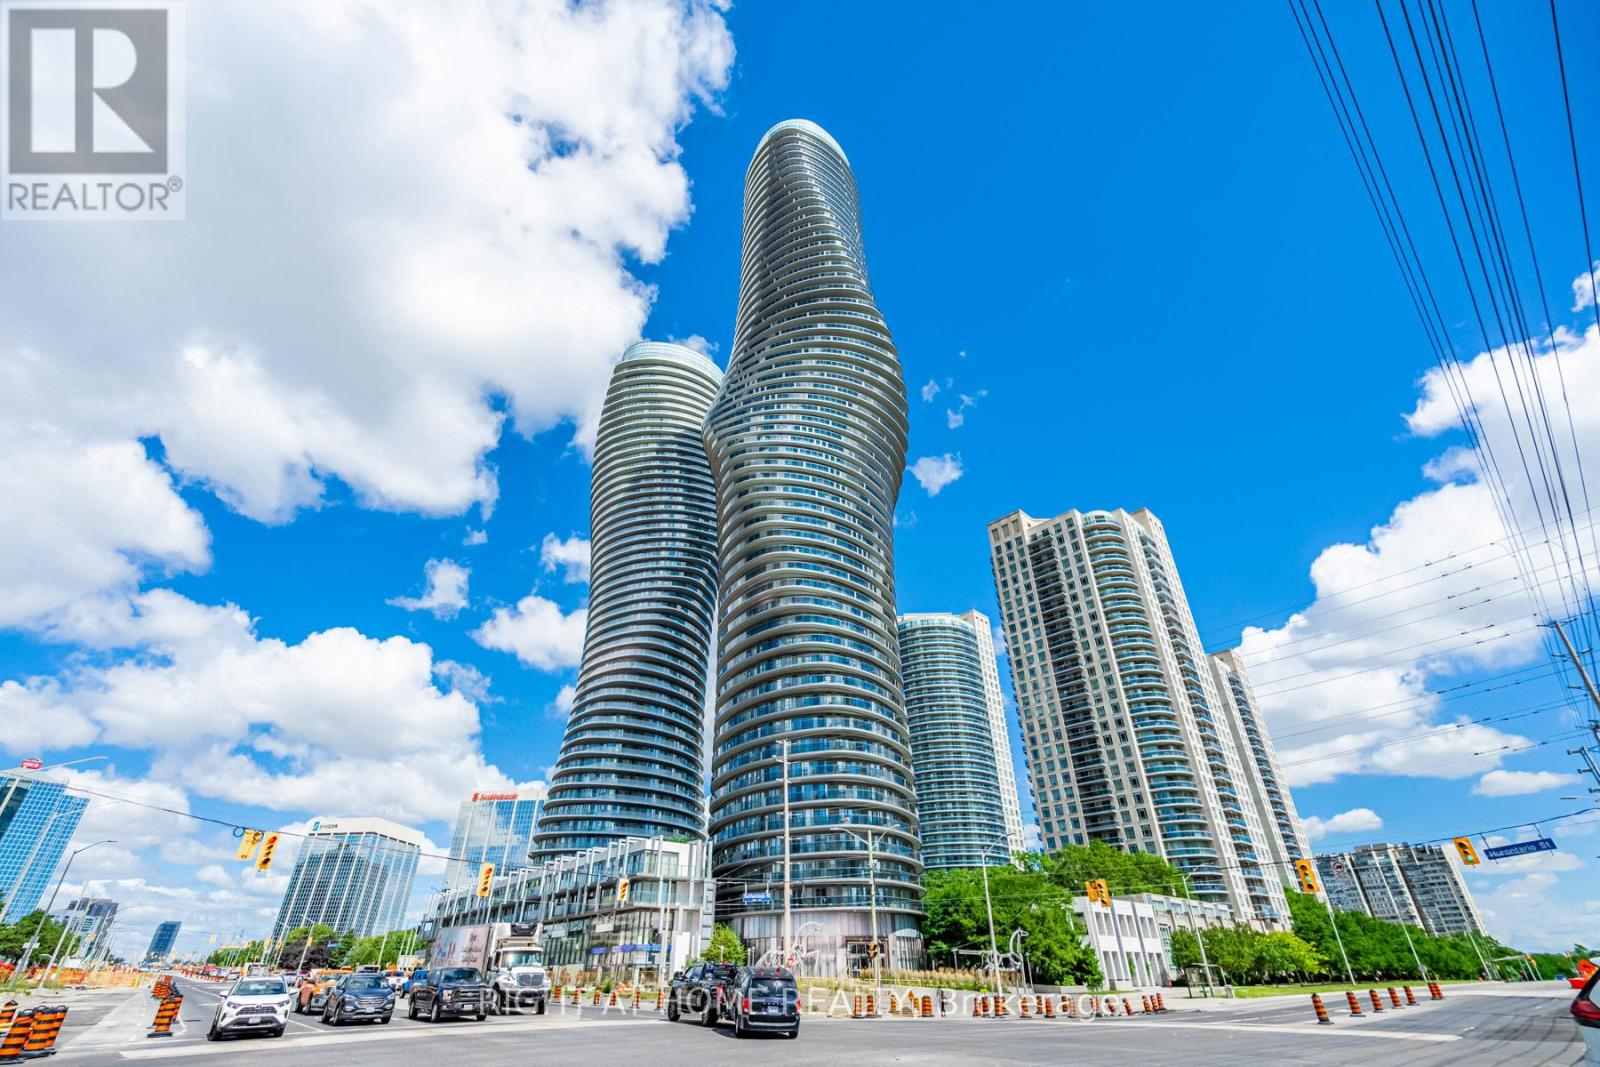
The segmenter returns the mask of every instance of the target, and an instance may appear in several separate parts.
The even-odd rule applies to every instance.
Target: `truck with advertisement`
[[[490,1010],[504,1015],[513,1009],[532,1008],[535,1014],[545,1014],[550,987],[542,962],[541,929],[533,923],[501,923],[440,928],[429,950],[427,967],[430,971],[443,967],[473,967],[480,970],[492,991]]]

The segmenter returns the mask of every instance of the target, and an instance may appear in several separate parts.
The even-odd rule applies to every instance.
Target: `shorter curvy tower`
[[[923,863],[929,869],[1005,863],[1024,848],[1018,791],[1006,726],[990,621],[976,610],[962,614],[920,613],[899,616],[898,631],[913,760]]]
[[[758,146],[746,174],[740,294],[728,374],[706,424],[706,444],[717,488],[720,590],[719,652],[710,818],[719,915],[759,952],[785,950],[785,924],[813,974],[854,973],[870,960],[873,930],[887,966],[913,966],[920,953],[921,879],[910,746],[902,694],[894,609],[893,516],[906,458],[907,408],[901,365],[868,279],[855,180],[840,145],[814,123],[792,119],[770,129]],[[784,869],[791,870],[791,910],[784,912]],[[785,861],[785,806],[791,846]]]
[[[703,708],[716,598],[716,525],[714,489],[701,435],[703,420],[721,381],[721,371],[705,356],[679,345],[643,341],[631,346],[615,366],[597,432],[591,496],[591,588],[584,648],[575,698],[531,853],[543,857],[582,850],[631,836],[705,836]]]

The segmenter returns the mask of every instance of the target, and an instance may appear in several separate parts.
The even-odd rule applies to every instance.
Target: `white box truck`
[[[541,928],[532,923],[494,923],[441,928],[429,949],[427,966],[430,970],[453,966],[478,968],[493,991],[490,1007],[496,1013],[505,1014],[514,1008],[532,1008],[536,1014],[545,1014],[550,987],[542,962]]]

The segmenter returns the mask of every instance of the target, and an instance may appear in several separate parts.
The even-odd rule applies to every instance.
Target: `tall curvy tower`
[[[614,369],[598,428],[591,495],[592,567],[588,619],[577,690],[535,838],[533,855],[546,856],[585,849],[630,836],[704,836],[704,695],[716,597],[716,520],[713,486],[701,436],[702,423],[723,376],[707,357],[678,345],[642,341],[630,347]]]
[[[907,411],[900,361],[868,282],[855,181],[840,145],[814,123],[791,119],[767,131],[746,173],[741,291],[729,370],[706,424],[706,444],[717,491],[721,591],[717,696],[710,808],[714,872],[725,888],[718,913],[759,949],[778,949],[782,940],[784,841],[782,742],[789,742],[793,932],[816,973],[859,967],[869,954],[872,907],[869,842],[876,857],[878,941],[888,961],[902,964],[921,949],[914,936],[920,914],[920,874],[913,779],[896,638],[892,524],[906,453]]]

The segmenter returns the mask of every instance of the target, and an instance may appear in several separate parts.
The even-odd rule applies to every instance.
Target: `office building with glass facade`
[[[167,961],[173,956],[176,940],[183,924],[179,921],[166,921],[159,924],[155,930],[144,958],[146,963],[154,963]]]
[[[118,908],[117,902],[107,898],[81,897],[69,903],[62,917],[72,934],[79,939],[75,957],[83,960],[104,955],[110,947],[108,943]]]
[[[990,620],[978,611],[963,614],[919,613],[899,616],[898,633],[916,791],[922,862],[926,868],[971,867],[986,863],[1004,863],[1023,848],[1019,800],[998,679]]]
[[[741,283],[728,372],[706,422],[705,441],[717,492],[720,610],[710,810],[714,874],[729,887],[717,907],[747,942],[765,951],[782,945],[782,897],[739,888],[783,883],[783,745],[788,742],[795,923],[838,941],[840,953],[829,970],[855,968],[870,946],[871,886],[876,883],[880,947],[888,933],[920,929],[920,874],[910,742],[902,693],[895,618],[893,518],[906,459],[907,409],[901,363],[869,282],[855,179],[839,143],[813,123],[795,119],[777,124],[761,140],[746,173]],[[870,831],[877,857],[875,880],[868,861]]]
[[[506,873],[529,864],[534,833],[545,796],[543,788],[536,787],[524,792],[478,792],[460,805],[453,831],[444,884],[447,892],[476,886],[482,863],[493,864],[497,872]]]
[[[9,922],[17,920],[37,909],[78,825],[87,799],[67,793],[63,784],[24,772],[0,773],[0,917]]]
[[[1282,871],[1274,867],[1260,816],[1251,798],[1250,772],[1236,745],[1225,707],[1196,628],[1163,527],[1149,510],[1069,512],[1048,520],[1015,512],[990,524],[992,562],[1043,845],[1047,848],[1097,841],[1162,856],[1186,873],[1197,898],[1228,904],[1241,920],[1279,929],[1289,922]]]
[[[583,850],[630,837],[705,836],[705,690],[716,603],[716,503],[700,429],[723,375],[706,356],[679,345],[643,341],[630,347],[615,367],[598,428],[591,495],[591,584],[584,648],[576,692],[535,839],[534,853],[543,858]]]
[[[315,820],[303,841],[273,928],[273,942],[280,942],[287,932],[298,927],[326,924],[338,932],[372,937],[401,927],[413,888],[423,837],[419,831],[382,818],[341,818]]]

